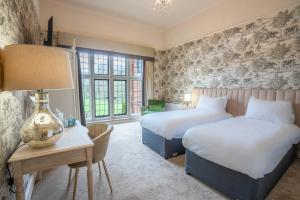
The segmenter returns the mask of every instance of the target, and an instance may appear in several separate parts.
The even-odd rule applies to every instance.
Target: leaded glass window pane
[[[130,94],[131,100],[131,113],[136,114],[136,113],[140,113],[140,109],[142,105],[142,81],[140,80],[131,80],[131,96]]]
[[[96,117],[101,117],[110,115],[109,114],[109,81],[107,80],[95,80],[95,105]]]
[[[94,55],[94,73],[100,75],[108,75],[109,71],[108,62],[108,57],[107,55],[95,54]]]
[[[82,75],[86,75],[90,74],[90,54],[86,52],[80,52],[79,55],[80,61],[80,65],[81,73]]]
[[[113,75],[120,76],[126,76],[127,72],[126,74],[126,59],[123,57],[113,57]]]
[[[82,89],[83,101],[85,116],[86,118],[90,118],[92,117],[91,110],[92,110],[91,107],[91,84],[90,79],[86,78],[83,78],[82,81]]]
[[[129,60],[130,70],[131,73],[129,74],[133,77],[142,77],[143,75],[143,60],[134,59],[131,59]]]
[[[127,84],[126,80],[114,80],[114,115],[123,115],[127,113]]]

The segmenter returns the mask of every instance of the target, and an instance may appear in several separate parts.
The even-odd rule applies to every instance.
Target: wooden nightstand
[[[191,106],[187,107],[186,104],[172,103],[166,103],[165,110],[165,111],[169,111],[182,110],[186,110],[193,109]]]

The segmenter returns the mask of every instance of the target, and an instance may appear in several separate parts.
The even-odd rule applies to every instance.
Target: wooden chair
[[[110,189],[111,193],[112,192],[112,188],[109,176],[104,159],[104,158],[106,154],[109,141],[111,132],[112,132],[113,128],[113,126],[108,124],[102,123],[99,123],[91,125],[86,127],[89,129],[89,135],[92,140],[94,144],[93,151],[93,164],[96,163],[98,164],[99,172],[101,176],[101,171],[100,162],[102,162],[105,173]],[[71,180],[72,173],[72,169],[75,169],[75,178],[73,192],[73,200],[75,199],[77,187],[77,183],[79,168],[84,167],[86,166],[86,162],[77,162],[79,163],[75,163],[68,165],[70,168],[69,172],[68,187],[69,188]]]

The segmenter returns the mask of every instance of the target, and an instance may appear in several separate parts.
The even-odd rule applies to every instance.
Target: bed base
[[[264,200],[269,193],[276,184],[280,178],[288,168],[296,156],[296,146],[294,145],[288,152],[273,171],[262,178],[258,179],[254,179],[247,175],[227,168],[212,162],[201,157],[187,149],[186,150],[186,163],[185,165],[186,173],[192,176],[211,187],[222,193],[228,197],[232,199],[247,200]]]
[[[182,139],[179,139],[175,138],[171,140],[167,140],[167,139],[161,136],[156,134],[149,130],[145,128],[142,128],[142,142],[160,155],[166,159],[174,157],[185,153],[185,149],[183,145],[182,144]]]

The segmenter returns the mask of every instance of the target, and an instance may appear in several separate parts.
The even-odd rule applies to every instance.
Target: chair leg
[[[113,190],[112,189],[112,188],[109,176],[106,166],[105,162],[103,159],[102,162],[104,169],[107,179],[107,180],[110,188],[111,194]]]
[[[79,168],[76,168],[75,175],[75,179],[73,191],[73,200],[77,199],[76,198],[77,185],[77,181],[78,177]]]
[[[72,168],[69,168],[69,171],[68,184],[67,188],[68,190],[71,182],[72,171]]]
[[[101,171],[100,162],[96,163],[98,164],[99,171],[100,177],[101,175]]]

